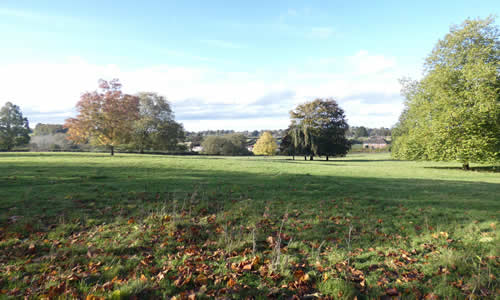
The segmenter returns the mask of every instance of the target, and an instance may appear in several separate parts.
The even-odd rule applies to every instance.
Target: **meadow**
[[[358,299],[383,297],[420,298],[496,298],[500,296],[499,268],[500,165],[472,165],[472,171],[462,171],[459,163],[394,161],[385,153],[351,155],[336,159],[307,161],[285,157],[236,157],[178,156],[78,153],[0,153],[0,297],[111,299],[173,297],[177,299],[218,298],[312,298]]]

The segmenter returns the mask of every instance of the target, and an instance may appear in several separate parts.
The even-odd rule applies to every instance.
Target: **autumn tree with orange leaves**
[[[124,94],[121,90],[122,86],[118,79],[114,79],[109,82],[101,79],[99,82],[99,89],[92,92],[87,92],[83,94],[76,106],[78,113],[77,117],[67,119],[64,126],[68,129],[68,139],[77,143],[87,143],[109,147],[112,156],[114,154],[114,148],[120,144],[127,143],[130,139],[134,123],[139,117],[139,98],[135,96]]]

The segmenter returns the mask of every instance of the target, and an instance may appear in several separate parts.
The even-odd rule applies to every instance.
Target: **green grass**
[[[498,298],[499,257],[500,167],[490,165],[473,165],[474,171],[461,171],[458,163],[392,161],[387,154],[359,154],[329,161],[307,161],[284,158],[232,157],[183,157],[121,154],[111,157],[107,154],[71,153],[0,153],[0,297],[84,297],[88,295],[115,299],[132,297],[153,298],[176,295],[182,298],[195,293],[199,297],[283,297],[312,295],[337,298],[367,298],[396,295],[407,297],[432,295],[455,298],[475,297]]]

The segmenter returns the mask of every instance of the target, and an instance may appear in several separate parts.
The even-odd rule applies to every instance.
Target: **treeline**
[[[205,154],[214,155],[236,156],[243,155],[252,155],[252,152],[248,150],[247,146],[248,146],[247,138],[242,134],[233,133],[221,136],[211,135],[205,137],[201,145],[203,150],[201,152]]]
[[[209,130],[197,132],[191,132],[187,131],[184,133],[185,139],[179,139],[179,145],[162,150],[167,151],[191,151],[193,148],[201,146],[212,154],[229,155],[250,155],[249,146],[253,146],[257,141],[265,132],[269,132],[276,140],[278,144],[281,144],[282,138],[287,134],[287,130],[278,130],[243,131],[225,130]],[[102,147],[94,146],[87,144],[76,144],[67,139],[67,133],[68,129],[61,124],[48,124],[38,123],[32,131],[30,142],[28,146],[31,151],[81,151],[102,150]],[[353,127],[347,130],[346,135],[349,139],[352,145],[360,145],[370,137],[390,136],[391,130],[387,128],[377,128]],[[132,151],[136,150],[141,151],[140,149],[134,149],[133,145],[122,145],[119,151]],[[155,151],[162,149],[150,148],[146,149],[142,149],[142,152]],[[240,142],[229,145],[227,144],[237,140],[245,142]],[[358,152],[364,150],[360,147],[354,147]],[[355,133],[361,128],[359,135]],[[218,140],[213,137],[220,137]]]
[[[391,136],[392,132],[393,131],[389,128],[382,127],[378,128],[369,128],[362,126],[358,126],[360,127],[353,126],[347,130],[346,135],[350,138],[374,137],[387,137]]]
[[[284,155],[306,155],[312,160],[314,156],[324,156],[328,157],[346,154],[353,142],[346,139],[349,128],[343,111],[334,99],[318,99],[298,106],[290,112],[291,124],[286,130],[248,131],[236,132],[232,130],[210,130],[199,132],[186,132],[181,124],[176,121],[170,104],[164,97],[153,92],[145,92],[132,95],[123,93],[119,80],[115,79],[110,81],[100,80],[98,90],[83,93],[76,106],[77,116],[66,120],[65,124],[37,124],[33,131],[29,127],[28,120],[23,117],[19,107],[9,102],[0,110],[0,150],[11,150],[17,146],[28,145],[31,151],[102,151],[107,149],[113,155],[114,151],[147,153],[148,152],[199,152],[212,155],[275,155],[278,148]],[[356,136],[380,131],[360,127],[356,129]]]
[[[282,137],[285,131],[285,129],[272,130],[264,129],[266,130],[261,130],[247,131],[249,130],[241,131],[229,130],[225,130],[221,129],[223,130],[207,130],[195,132],[186,132],[186,136],[188,137],[193,136],[199,136],[203,137],[208,136],[223,136],[229,134],[241,134],[247,137],[252,138],[257,138],[261,136],[264,132],[269,132],[275,137]]]

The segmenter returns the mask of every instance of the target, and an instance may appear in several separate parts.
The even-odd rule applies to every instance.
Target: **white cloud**
[[[363,50],[345,59],[338,58],[344,65],[332,71],[317,70],[313,68],[303,71],[298,69],[282,70],[261,70],[253,73],[241,72],[225,72],[212,68],[197,68],[162,65],[135,69],[125,69],[115,65],[97,65],[78,58],[70,58],[63,62],[42,62],[35,64],[20,64],[0,65],[0,106],[9,101],[19,104],[30,120],[60,122],[73,113],[74,107],[82,92],[96,89],[98,78],[119,78],[123,84],[125,92],[154,91],[164,95],[173,103],[177,118],[184,123],[187,130],[218,129],[266,129],[285,128],[288,123],[288,112],[296,105],[317,97],[335,97],[346,112],[350,124],[374,127],[384,126],[389,127],[396,122],[402,107],[397,79],[405,74],[398,67],[395,60],[381,55],[372,55]]]
[[[391,69],[396,66],[396,61],[394,58],[386,57],[382,55],[370,55],[366,50],[361,50],[354,55],[348,58],[349,62],[355,67],[357,72],[363,75],[367,74],[380,73]]]

